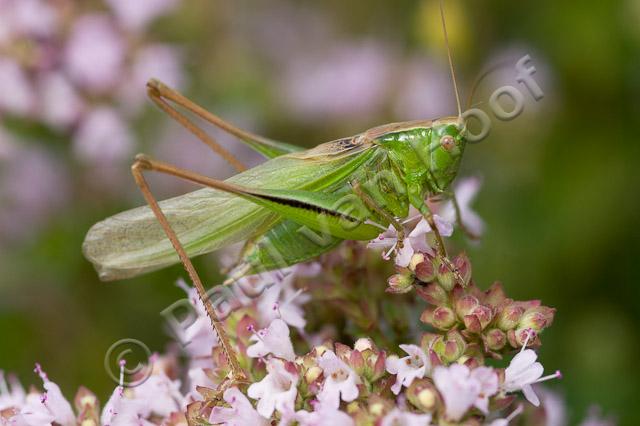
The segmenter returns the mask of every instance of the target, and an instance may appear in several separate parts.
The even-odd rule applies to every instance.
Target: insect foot
[[[152,165],[151,160],[147,155],[140,153],[135,156],[134,162],[132,166],[132,170],[140,169],[145,170],[150,170],[152,169]]]

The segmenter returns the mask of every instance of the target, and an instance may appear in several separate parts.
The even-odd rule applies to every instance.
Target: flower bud
[[[459,318],[463,319],[465,316],[470,315],[479,304],[478,299],[473,296],[469,295],[465,295],[458,299],[455,304],[456,312]]]
[[[535,342],[537,335],[536,331],[530,328],[520,328],[513,330],[511,330],[506,334],[510,344],[515,348],[519,348],[523,346],[527,342],[527,346],[532,346]]]
[[[306,372],[304,376],[305,380],[308,384],[310,384],[316,381],[320,376],[323,372],[323,370],[318,366],[314,366],[309,368]]]
[[[436,283],[431,283],[424,287],[419,286],[417,291],[419,296],[428,302],[434,305],[438,306],[446,304],[448,302],[448,298],[447,294],[441,286]]]
[[[446,291],[451,291],[455,284],[455,280],[453,272],[450,270],[449,266],[439,260],[437,261],[436,276],[437,280],[442,287]]]
[[[371,339],[367,337],[368,338],[359,338],[354,344],[354,349],[357,351],[362,352],[366,350],[375,350],[375,349],[374,345]]]
[[[434,344],[435,341],[442,337],[438,334],[434,333],[424,333],[421,338],[420,345],[424,352],[428,354],[430,350]]]
[[[479,333],[482,331],[482,327],[479,318],[474,315],[466,315],[463,320],[466,330],[472,333]]]
[[[100,416],[99,405],[97,397],[89,390],[83,386],[81,386],[74,399],[75,410],[80,413],[78,421],[84,424],[98,425]],[[4,418],[3,417],[0,409],[0,419]]]
[[[425,258],[424,254],[420,253],[416,253],[414,254],[413,254],[408,265],[408,269],[413,272],[415,272],[417,265],[425,260]]]
[[[484,292],[483,303],[492,307],[496,308],[502,305],[507,299],[505,295],[503,287],[500,282],[494,282],[489,289]]]
[[[502,349],[505,345],[507,341],[506,335],[501,329],[493,328],[486,332],[485,337],[485,342],[487,346],[490,350],[497,351]]]
[[[413,288],[413,284],[414,280],[412,276],[398,273],[391,276],[388,280],[388,286],[386,290],[387,292],[396,294],[400,294],[409,292]]]
[[[493,318],[493,311],[489,307],[482,305],[478,305],[471,314],[478,318],[481,324],[482,329],[486,328]]]
[[[521,318],[524,313],[524,308],[513,303],[508,305],[498,314],[497,319],[497,325],[501,330],[507,331],[515,328],[518,324]]]
[[[450,331],[446,336],[442,336],[434,343],[433,349],[439,357],[448,363],[456,361],[463,355],[466,349],[466,344],[462,335],[457,331]]]
[[[439,329],[445,330],[451,328],[456,322],[456,318],[455,314],[452,309],[444,306],[440,306],[433,311],[431,324],[435,327]]]
[[[455,258],[453,262],[456,269],[463,282],[460,284],[464,287],[467,287],[471,279],[472,273],[472,269],[471,264],[466,254],[467,253],[462,253]]]
[[[426,379],[415,379],[409,387],[406,392],[407,399],[416,407],[424,411],[432,411],[438,401],[438,394],[432,382]]]
[[[518,328],[524,327],[525,328],[530,328],[538,332],[547,327],[552,323],[554,317],[555,309],[543,306],[532,308],[525,311],[518,324]]]
[[[467,330],[473,333],[480,333],[491,321],[493,317],[493,314],[490,308],[482,305],[477,305],[469,315],[465,315],[463,319],[465,326]]]
[[[423,260],[416,264],[414,271],[416,278],[420,281],[426,283],[430,283],[436,279],[436,271],[432,260],[423,256]]]

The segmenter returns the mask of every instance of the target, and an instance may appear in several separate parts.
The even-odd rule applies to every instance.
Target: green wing
[[[216,190],[206,188],[160,202],[160,206],[190,257],[197,256],[264,233],[281,219],[277,214],[242,198]],[[152,212],[147,206],[120,213],[96,224],[90,229],[83,244],[83,253],[95,266],[102,280],[113,280],[127,278],[175,264],[179,261],[178,257]],[[373,145],[366,142],[357,142],[355,137],[351,138],[327,143],[310,150],[293,153],[274,158],[258,166],[230,178],[227,182],[254,188],[277,189],[297,189],[311,191],[329,191],[340,186],[362,166],[375,158]]]

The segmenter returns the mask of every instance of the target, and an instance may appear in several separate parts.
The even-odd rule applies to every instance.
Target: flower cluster
[[[559,371],[546,376],[534,348],[541,347],[541,333],[552,324],[555,310],[535,301],[514,301],[497,282],[484,291],[474,282],[470,260],[463,254],[447,262],[429,243],[427,222],[418,222],[402,242],[396,238],[383,258],[394,256],[393,271],[386,290],[378,272],[392,265],[353,242],[313,263],[242,279],[244,285],[265,290],[257,297],[239,296],[228,301],[235,311],[226,319],[227,330],[248,381],[229,383],[231,368],[194,289],[182,283],[196,316],[177,336],[188,359],[182,375],[176,353],[151,358],[147,380],[134,387],[126,387],[122,381],[102,409],[93,393],[82,387],[71,405],[39,366],[35,369],[44,382],[44,392],[32,391],[27,394],[17,382],[10,378],[10,388],[0,377],[0,424],[23,425],[59,424],[146,425],[222,424],[234,426],[257,425],[431,425],[506,426],[517,417],[522,424],[537,425],[541,416],[565,425],[563,412],[557,396],[536,384],[560,377]],[[385,306],[390,292],[400,311],[407,310],[411,315],[402,317]],[[413,333],[397,326],[409,319]],[[370,280],[383,291],[369,291]],[[353,344],[338,343],[339,338],[350,338]],[[450,222],[440,215],[439,226]],[[381,240],[395,238],[387,231]],[[307,303],[312,297],[326,303]],[[333,327],[318,328],[319,323]],[[380,237],[371,246],[379,246]]]

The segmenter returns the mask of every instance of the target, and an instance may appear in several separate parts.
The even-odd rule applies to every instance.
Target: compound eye
[[[446,135],[441,138],[440,143],[443,148],[448,151],[452,151],[456,144],[455,145],[455,140],[452,136],[448,135]]]

